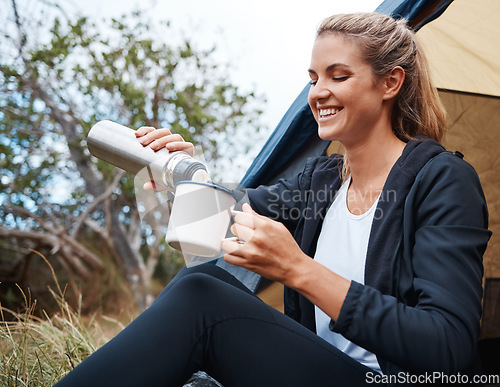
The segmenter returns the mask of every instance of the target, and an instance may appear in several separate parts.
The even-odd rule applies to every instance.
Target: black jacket
[[[485,200],[477,174],[470,165],[432,140],[409,141],[392,169],[381,194],[370,233],[365,270],[365,286],[353,281],[349,290],[337,321],[331,321],[330,329],[341,334],[356,344],[376,354],[384,374],[395,374],[402,370],[416,374],[435,371],[454,374],[468,370],[473,362],[480,325],[483,269],[482,257],[491,233],[487,230],[488,215]],[[281,180],[273,186],[256,188],[247,191],[252,206],[257,212],[280,221],[289,229],[304,252],[313,258],[324,217],[340,185],[341,155],[309,159],[303,172],[291,179]],[[314,307],[306,298],[290,289],[285,289],[285,313],[315,332]]]

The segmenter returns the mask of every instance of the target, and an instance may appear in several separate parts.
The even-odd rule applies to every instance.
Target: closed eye
[[[345,76],[341,77],[333,77],[332,80],[336,82],[341,82],[346,80],[350,77],[348,76]],[[313,86],[317,84],[317,80],[312,80],[308,83]]]

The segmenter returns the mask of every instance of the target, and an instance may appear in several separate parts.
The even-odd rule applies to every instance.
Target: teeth
[[[319,115],[321,116],[334,115],[338,113],[341,109],[338,109],[330,108],[328,109],[320,109],[319,111]]]

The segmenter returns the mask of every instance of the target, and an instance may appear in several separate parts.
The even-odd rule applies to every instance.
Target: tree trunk
[[[70,152],[70,157],[74,161],[81,176],[86,181],[85,190],[100,202],[104,193],[109,197],[112,193],[101,177],[96,174],[92,168],[89,158],[85,153],[81,143],[81,134],[79,130],[79,119],[75,117],[72,109],[68,106],[67,111],[63,110],[54,100],[51,95],[38,81],[31,78],[25,78],[25,85],[31,88],[36,96],[42,100],[50,110],[50,115],[55,122],[60,125],[63,134],[66,139]],[[149,293],[149,277],[139,250],[133,248],[119,219],[120,208],[115,201],[110,201],[110,211],[106,211],[106,223],[108,227],[107,237],[112,239],[110,244],[117,256],[123,263],[126,278],[133,292],[137,308],[142,311],[148,306],[147,301]],[[29,74],[31,73],[29,64],[25,62]],[[82,222],[77,222],[79,228]]]
[[[118,217],[118,212],[116,208],[111,211],[111,220],[110,235],[117,253],[121,258],[125,269],[127,280],[132,288],[137,306],[141,311],[146,309],[147,305],[147,299],[150,292],[149,289],[149,279],[147,275],[146,268],[142,258],[138,250],[132,249],[131,244],[125,231]],[[114,203],[111,205],[115,207]]]

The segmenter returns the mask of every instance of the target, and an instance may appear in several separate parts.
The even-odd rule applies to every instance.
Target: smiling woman
[[[339,23],[335,18],[325,19],[318,29],[318,37],[314,46],[325,42],[319,38],[331,35],[335,35],[344,40],[344,44],[356,46],[350,49],[351,61],[358,61],[358,67],[361,72],[363,64],[369,64],[374,86],[382,81],[400,82],[393,85],[398,96],[393,102],[394,106],[391,116],[391,125],[399,139],[406,141],[419,133],[437,141],[442,140],[446,130],[446,115],[436,90],[432,85],[430,81],[427,61],[413,33],[406,28],[404,20],[400,20],[392,26],[382,26],[377,33],[367,34],[359,19],[355,18]],[[332,63],[327,66],[326,70],[333,71],[338,68],[349,71],[349,66],[342,63]],[[347,79],[349,74],[343,74],[338,75],[332,74],[338,82]],[[330,56],[339,51],[330,50]],[[422,98],[415,98],[418,94]],[[342,52],[347,55],[347,50]],[[397,78],[392,79],[389,75]],[[332,40],[328,41],[333,45]]]
[[[235,216],[231,230],[236,237],[222,241],[225,261],[285,285],[285,315],[262,302],[240,282],[217,265],[206,264],[183,269],[164,290],[149,309],[61,381],[60,386],[115,385],[178,386],[187,380],[192,373],[202,369],[226,386],[353,386],[368,384],[375,376],[440,372],[444,375],[473,373],[481,312],[482,278],[482,257],[490,236],[487,226],[488,213],[479,180],[473,168],[437,143],[444,133],[443,113],[427,76],[426,63],[412,32],[402,23],[383,15],[372,13],[331,16],[320,25],[313,49],[309,73],[312,80],[309,102],[322,138],[341,141],[346,154],[307,160],[302,173],[268,187],[245,190],[249,200]],[[165,130],[149,131],[168,148],[180,141]],[[348,162],[348,176],[339,173]]]
[[[312,82],[309,94],[309,104],[319,126],[319,135],[322,139],[338,141],[345,145],[360,144],[375,136],[382,142],[383,138],[393,138],[390,120],[390,111],[394,102],[394,97],[398,92],[404,78],[404,73],[399,67],[382,79],[376,79],[370,65],[362,57],[357,44],[342,37],[331,33],[321,35],[317,38],[312,51],[311,67],[309,71]]]

